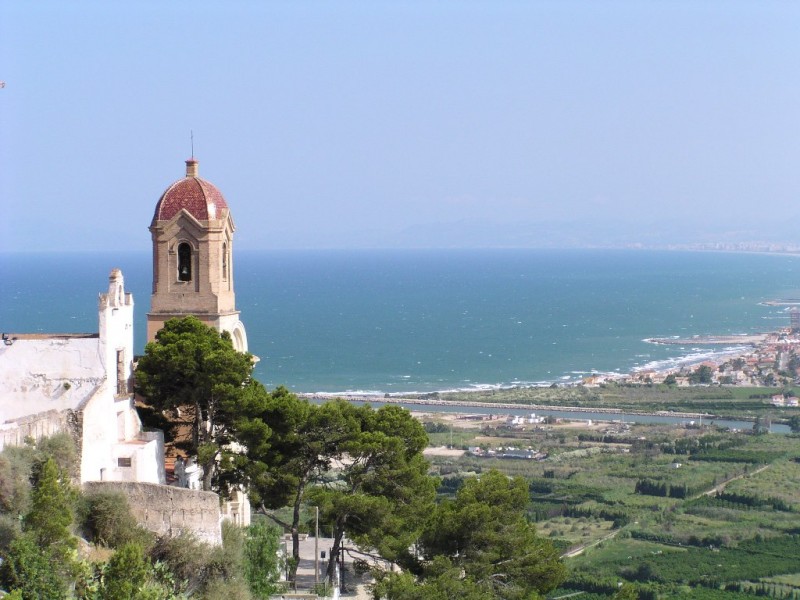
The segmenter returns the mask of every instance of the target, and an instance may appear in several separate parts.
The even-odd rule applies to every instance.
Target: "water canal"
[[[503,414],[525,416],[534,413],[538,416],[548,416],[576,421],[597,421],[648,424],[686,425],[690,423],[701,425],[715,425],[719,427],[740,430],[752,430],[754,422],[750,421],[718,418],[712,416],[680,414],[679,415],[588,410],[580,408],[571,410],[547,408],[536,406],[516,406],[504,404],[473,403],[465,404],[442,402],[433,403],[421,400],[411,400],[396,398],[343,396],[349,401],[357,405],[391,403],[413,411],[495,415]],[[791,430],[787,424],[771,424],[770,433],[788,434]],[[335,396],[309,395],[308,398],[320,402],[332,399]]]

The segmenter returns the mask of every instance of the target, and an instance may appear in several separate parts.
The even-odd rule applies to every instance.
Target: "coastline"
[[[544,389],[555,385],[564,388],[586,385],[591,388],[605,382],[636,383],[644,374],[660,378],[705,364],[720,365],[758,351],[759,347],[771,339],[781,334],[782,330],[772,332],[755,334],[694,336],[690,338],[646,338],[642,341],[658,345],[706,346],[725,346],[704,351],[700,348],[693,348],[691,353],[669,359],[656,361],[632,368],[629,372],[611,371],[572,371],[582,376],[568,381],[563,377],[537,382],[520,382],[473,384],[468,387],[425,390],[386,391],[382,390],[345,390],[333,392],[313,391],[297,392],[299,396],[321,400],[325,399],[342,398],[360,401],[393,402],[421,403],[426,402],[447,404],[449,401],[421,400],[420,396],[454,393],[465,394],[479,394],[487,391],[523,388]],[[662,362],[670,366],[659,366]],[[524,408],[531,405],[520,405]],[[544,405],[539,408],[549,407]]]
[[[743,382],[738,378],[749,373],[749,365],[762,365],[766,358],[775,364],[776,372],[793,352],[793,346],[800,344],[800,333],[789,329],[780,329],[774,332],[741,336],[698,336],[690,339],[697,345],[701,345],[701,339],[710,345],[720,345],[735,341],[747,341],[741,345],[713,353],[717,360],[710,360],[706,354],[703,359],[680,363],[677,367],[658,371],[637,369],[627,374],[614,373],[584,378],[581,382],[535,385],[482,386],[463,390],[443,390],[439,392],[352,392],[332,393],[328,392],[302,393],[297,394],[312,401],[325,401],[340,397],[348,401],[381,404],[400,404],[424,407],[457,407],[483,409],[545,411],[560,411],[577,414],[590,413],[608,415],[632,415],[695,419],[726,419],[724,415],[705,412],[692,412],[661,410],[650,411],[627,408],[594,407],[510,402],[488,402],[467,399],[471,394],[477,395],[493,389],[545,389],[555,384],[558,388],[597,387],[605,383],[643,385],[663,383],[667,376],[678,376],[683,385],[692,386],[691,372],[705,365],[716,380],[705,385],[723,385],[718,374],[724,371],[727,378],[737,377],[737,383],[728,386],[743,388],[764,386],[751,379]],[[438,393],[459,393],[462,398],[450,400],[438,398]],[[776,393],[780,391],[781,387],[776,387]],[[782,358],[780,347],[785,354]]]
[[[613,319],[600,319],[610,327],[579,332],[587,338],[587,343],[575,341],[577,328],[583,313],[580,306],[548,320],[553,329],[551,338],[535,337],[540,329],[531,330],[534,337],[521,337],[518,342],[514,336],[533,320],[524,312],[539,313],[539,305],[527,303],[512,307],[514,316],[524,323],[518,326],[513,324],[503,331],[504,339],[514,340],[513,347],[525,347],[529,338],[534,340],[532,351],[513,354],[507,368],[499,352],[492,357],[485,353],[497,348],[480,345],[481,339],[475,336],[467,338],[442,336],[443,329],[430,332],[422,327],[425,323],[413,321],[407,328],[417,331],[417,336],[396,339],[387,334],[382,319],[387,316],[394,319],[399,315],[389,312],[375,316],[375,321],[382,329],[360,330],[361,321],[352,326],[348,319],[335,319],[326,311],[331,302],[298,306],[296,298],[312,298],[324,297],[318,286],[287,287],[292,281],[309,278],[314,284],[317,271],[306,272],[306,262],[291,260],[292,269],[285,269],[286,257],[265,265],[262,253],[253,253],[249,261],[241,260],[241,267],[256,275],[246,279],[251,282],[278,281],[281,289],[289,289],[288,302],[281,296],[269,298],[270,290],[257,285],[249,290],[251,301],[247,302],[247,288],[242,284],[242,314],[247,316],[248,333],[252,334],[252,345],[263,358],[256,371],[256,377],[270,385],[286,385],[298,392],[332,392],[336,395],[363,392],[382,396],[385,392],[424,393],[454,391],[464,392],[519,387],[545,387],[555,383],[560,387],[579,384],[587,377],[616,381],[647,372],[656,373],[667,372],[707,361],[716,362],[727,360],[733,353],[720,357],[720,351],[729,351],[725,345],[701,346],[693,334],[722,333],[749,333],[773,329],[789,321],[788,312],[769,307],[769,301],[778,298],[800,298],[799,292],[775,286],[774,282],[786,279],[785,267],[773,268],[771,264],[782,265],[785,261],[729,261],[723,261],[724,273],[734,272],[713,289],[723,290],[725,298],[730,291],[721,284],[735,279],[743,268],[758,267],[757,273],[767,272],[770,276],[755,280],[755,284],[734,293],[737,301],[729,312],[723,304],[711,316],[726,315],[725,319],[710,318],[707,313],[697,313],[696,298],[683,304],[683,295],[676,296],[671,302],[679,307],[678,316],[693,313],[695,320],[677,324],[666,313],[646,326],[622,332],[633,334],[616,343],[611,326],[617,327]],[[49,297],[32,286],[41,281],[59,281],[59,286],[66,285],[57,278],[65,272],[62,260],[51,262],[20,264],[13,269],[9,289],[33,290],[37,293],[15,296],[9,304],[9,327],[22,315],[30,322],[13,327],[19,331],[69,331],[71,326],[76,331],[92,331],[96,324],[83,325],[82,317],[85,299],[75,291],[66,297],[76,299],[73,304],[37,303]],[[761,255],[765,253],[739,250],[695,250],[687,253],[687,258],[676,261],[662,253],[655,257],[659,261],[634,261],[631,273],[647,275],[664,266],[681,268],[681,274],[696,263],[710,267],[702,257],[704,253],[739,255]],[[384,276],[379,282],[398,285],[375,288],[382,293],[367,297],[372,303],[390,293],[392,298],[408,287],[423,289],[435,281],[416,278],[416,271],[382,268]],[[149,294],[149,263],[143,260],[131,261],[125,259],[126,284],[130,280],[135,297],[146,298]],[[679,344],[666,345],[642,343],[643,338],[667,337],[678,333],[686,344],[682,349]],[[284,323],[303,323],[309,315],[325,315],[315,327],[284,327]],[[571,275],[570,264],[556,261],[560,256],[549,256],[559,277]],[[586,282],[577,281],[574,290],[603,291],[594,280]],[[466,329],[483,323],[471,314],[459,319],[452,325],[467,325]],[[580,264],[591,258],[593,266],[606,264],[602,254],[591,253],[581,257]],[[144,317],[137,311],[138,354],[143,351],[142,329]],[[338,327],[315,333],[309,345],[304,336],[330,322],[336,322]],[[549,272],[535,271],[532,266],[530,272],[520,268],[509,273],[548,276]],[[494,322],[484,320],[487,341],[495,334]],[[631,301],[624,279],[610,290],[626,290],[621,297]],[[339,353],[338,340],[351,340],[347,353]],[[359,275],[358,279],[344,279],[349,283],[362,284],[374,281]],[[62,317],[52,326],[44,317],[68,315],[69,321]],[[738,300],[740,294],[747,302],[747,312],[743,313]],[[423,351],[417,352],[410,341],[416,344],[424,337]],[[86,269],[86,278],[96,277],[97,268]],[[441,346],[442,352],[432,356],[428,349]],[[418,264],[404,259],[400,264],[404,268]],[[560,338],[568,334],[572,339],[568,347]],[[546,357],[561,355],[565,358],[546,362]],[[448,262],[444,265],[457,274],[462,274]],[[352,310],[348,317],[360,314],[364,310]],[[25,307],[18,316],[14,311],[16,306]],[[474,275],[470,266],[468,282],[473,282]],[[288,272],[293,273],[291,278],[276,278]],[[591,345],[599,339],[605,342],[604,346]],[[457,368],[453,377],[448,376],[453,371],[451,361]],[[398,278],[396,272],[414,277]],[[735,351],[741,354],[752,350],[748,348]],[[44,272],[46,276],[26,277]],[[495,364],[505,368],[492,371]],[[316,265],[318,261],[315,257],[309,264]],[[524,283],[533,277],[518,279]],[[458,371],[460,364],[469,367]],[[569,294],[570,298],[586,294]],[[788,258],[786,262],[794,264],[794,259]],[[648,306],[644,301],[635,306]],[[434,362],[442,355],[441,364]],[[416,364],[423,364],[424,368],[417,369]],[[527,255],[523,267],[529,264]],[[773,257],[782,255],[772,251]],[[348,354],[342,359],[338,354]]]

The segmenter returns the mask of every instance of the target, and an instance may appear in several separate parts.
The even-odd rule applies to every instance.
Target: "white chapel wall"
[[[98,340],[96,336],[60,336],[20,335],[9,344],[0,344],[0,423],[51,411],[75,410],[92,396],[105,377],[105,369],[98,355]]]
[[[114,269],[110,274],[108,292],[100,295],[98,306],[99,334],[23,334],[12,336],[0,346],[0,447],[23,444],[27,437],[38,439],[64,430],[75,435],[80,444],[81,466],[80,481],[103,480],[165,482],[163,433],[142,431],[129,383],[132,376],[133,342],[133,297],[124,291],[124,281],[120,270]]]

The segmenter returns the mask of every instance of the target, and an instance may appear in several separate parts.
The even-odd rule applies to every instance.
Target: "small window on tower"
[[[178,280],[187,282],[192,280],[191,251],[191,246],[187,243],[181,243],[178,247]]]
[[[222,275],[223,279],[227,280],[228,276],[228,248],[227,243],[223,243],[222,258]]]

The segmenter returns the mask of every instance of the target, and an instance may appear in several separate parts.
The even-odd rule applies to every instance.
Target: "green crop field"
[[[723,417],[753,419],[759,415],[769,415],[773,420],[784,421],[798,412],[796,408],[772,407],[769,401],[772,394],[786,392],[797,394],[798,390],[793,389],[722,386],[702,386],[680,387],[661,385],[621,385],[610,383],[595,387],[576,386],[553,388],[531,388],[525,387],[497,390],[438,393],[420,395],[416,398],[442,400],[455,403],[464,402],[507,403],[561,407],[574,407],[652,412],[663,411],[707,413]]]
[[[691,429],[679,427],[613,424],[576,425],[558,424],[510,429],[502,422],[476,422],[468,429],[461,423],[454,434],[462,445],[494,448],[503,446],[530,447],[548,456],[543,460],[516,460],[470,456],[431,457],[433,471],[445,477],[441,493],[453,493],[462,479],[493,469],[524,478],[530,483],[530,518],[536,522],[538,532],[565,550],[579,550],[579,555],[565,559],[571,576],[551,598],[582,592],[577,598],[610,598],[621,584],[633,585],[642,599],[692,598],[730,600],[761,597],[800,598],[800,436],[725,431],[710,427]],[[732,403],[746,404],[751,400],[740,391],[712,390]],[[449,431],[431,436],[440,443],[449,438]],[[699,402],[704,394],[693,392],[690,400]],[[634,393],[622,388],[619,395],[634,397]],[[649,399],[661,391],[648,391]]]

